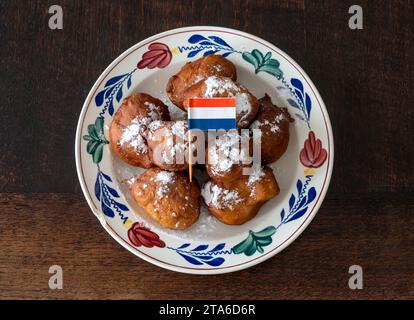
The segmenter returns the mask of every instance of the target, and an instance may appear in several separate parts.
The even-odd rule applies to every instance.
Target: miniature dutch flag
[[[188,129],[192,130],[196,129],[204,131],[211,130],[219,130],[221,129],[228,130],[236,128],[236,102],[235,98],[190,98],[188,105]]]

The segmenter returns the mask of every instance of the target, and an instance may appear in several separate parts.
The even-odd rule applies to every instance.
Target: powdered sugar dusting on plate
[[[201,240],[208,238],[212,234],[217,231],[217,228],[222,228],[223,224],[212,215],[209,213],[208,209],[204,203],[201,203],[200,210],[200,214],[199,218],[197,222],[187,229],[183,230],[178,230],[180,231],[170,229],[162,228],[162,232],[168,234],[173,235],[181,239]]]

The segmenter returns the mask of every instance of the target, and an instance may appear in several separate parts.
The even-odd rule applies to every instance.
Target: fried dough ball
[[[188,134],[187,122],[179,120],[177,121],[156,121],[150,124],[148,128],[147,139],[148,145],[151,151],[150,154],[154,164],[164,170],[175,171],[186,170],[188,167],[188,160],[187,156],[188,150]]]
[[[170,171],[179,171],[188,169],[189,158],[188,141],[188,130],[187,121],[179,120],[174,121],[155,121],[150,124],[146,133],[147,140],[150,151],[150,157],[154,164],[162,169]],[[191,133],[192,164],[205,164],[205,133],[198,130],[193,130]]]
[[[158,168],[152,168],[139,175],[131,185],[131,193],[135,200],[146,212],[150,217],[166,228],[181,230],[189,227],[197,221],[200,213],[200,189],[195,179],[190,183],[188,176],[182,172],[176,172],[164,171]]]
[[[240,179],[227,183],[220,183],[210,180],[202,187],[202,196],[209,210],[217,219],[226,224],[233,225],[239,225],[244,223],[256,216],[263,204],[267,201],[278,195],[280,191],[272,170],[268,167],[257,167],[252,175],[244,175]]]
[[[289,141],[289,129],[290,123],[294,121],[289,114],[286,108],[279,107],[273,104],[270,97],[267,95],[259,100],[260,106],[258,115],[253,123],[251,124],[250,129],[261,129],[261,158],[263,163],[266,164],[272,163],[276,161],[284,154],[287,149]]]
[[[184,93],[184,106],[185,110],[188,110],[188,99],[198,97],[204,98],[223,97],[236,97],[236,118],[237,128],[247,128],[256,115],[259,109],[259,102],[246,88],[238,84],[231,79],[225,77],[211,76],[198,82],[187,89]]]
[[[134,166],[148,168],[153,165],[151,161],[147,144],[145,137],[145,132],[148,125],[155,120],[170,120],[168,108],[159,100],[147,94],[139,93],[130,96],[124,99],[121,105],[115,114],[111,123],[109,131],[110,144],[115,153],[124,161]]]
[[[178,73],[170,78],[166,90],[171,102],[182,109],[184,109],[183,102],[184,104],[184,91],[190,86],[201,80],[213,75],[227,77],[237,81],[237,73],[234,64],[220,55],[208,55],[192,62],[188,62]]]
[[[236,130],[231,130],[218,136],[209,137],[209,141],[207,151],[207,155],[206,170],[211,179],[217,182],[229,182],[240,178],[243,173],[243,167],[248,164],[250,151],[252,146],[250,136],[243,136]]]

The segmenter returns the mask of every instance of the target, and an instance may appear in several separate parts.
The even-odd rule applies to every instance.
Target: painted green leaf
[[[270,59],[271,55],[271,54],[270,50],[269,53],[268,51],[264,57],[264,60],[265,62]]]
[[[244,252],[247,256],[251,256],[252,255],[256,252],[257,248],[257,246],[256,241],[253,241],[251,245],[247,248],[246,249]]]
[[[248,249],[250,248],[254,241],[253,237],[251,233],[249,233],[248,237],[243,241],[238,244],[232,248],[234,253],[239,254],[244,252]]]
[[[257,238],[265,238],[270,237],[276,232],[276,228],[273,226],[269,226],[262,230],[257,232],[253,232],[253,235]]]
[[[278,78],[282,77],[283,74],[281,70],[271,65],[268,65],[266,64],[262,66],[257,70],[259,71],[263,71],[268,73]]]
[[[93,140],[89,135],[85,135],[83,136],[83,140],[84,140],[88,141]]]
[[[275,59],[271,59],[265,62],[266,66],[267,65],[275,66],[273,67],[279,68],[280,64],[279,61],[278,61]]]
[[[99,144],[99,141],[93,140],[92,140],[88,142],[87,147],[87,153],[92,154],[94,153]]]
[[[88,125],[88,132],[90,137],[91,135],[91,138],[95,140],[99,140],[99,138],[94,125],[93,124],[89,124],[91,125]]]
[[[255,69],[255,74],[262,71],[271,74],[277,78],[281,78],[283,76],[283,72],[279,69],[280,64],[278,60],[271,58],[271,52],[267,52],[265,55],[257,49],[253,49],[251,53],[245,51],[242,55],[244,60],[245,60],[253,65]]]
[[[94,163],[98,163],[102,160],[103,150],[104,143],[100,143],[97,147],[93,154],[93,161]]]
[[[270,245],[272,242],[272,235],[276,232],[276,228],[273,226],[269,226],[257,232],[249,231],[249,234],[247,238],[235,246],[232,249],[235,254],[239,254],[243,253],[248,256],[253,255],[256,251],[263,254],[264,250],[263,247]]]
[[[264,247],[265,246],[266,246],[272,243],[272,238],[270,237],[266,237],[268,238],[262,238],[256,239],[257,244]]]
[[[99,137],[103,136],[103,129],[104,119],[101,117],[97,117],[95,121],[95,127],[96,133],[97,133]]]
[[[105,144],[109,144],[109,141],[105,138],[104,131],[104,117],[97,117],[94,124],[89,124],[87,128],[88,134],[83,136],[84,140],[88,141],[86,149],[87,152],[92,155],[93,161],[94,163],[98,163],[102,160],[103,152],[103,148]]]
[[[264,58],[263,55],[259,50],[255,49],[252,52],[252,54],[256,59],[258,62],[258,64],[259,66],[263,64],[264,60],[263,62]]]
[[[242,55],[243,59],[252,64],[253,65],[255,70],[259,67],[258,61],[256,59],[252,54],[248,52],[244,52]]]

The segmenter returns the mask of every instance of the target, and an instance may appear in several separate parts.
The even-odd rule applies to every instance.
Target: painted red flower
[[[148,46],[149,51],[145,52],[142,57],[141,61],[138,62],[137,67],[140,69],[146,68],[152,69],[156,67],[163,68],[167,66],[170,62],[172,58],[172,54],[167,45],[161,43],[155,42]]]
[[[314,132],[310,130],[308,137],[305,141],[304,146],[300,153],[300,160],[302,164],[306,167],[313,168],[317,168],[323,165],[327,158],[327,152],[323,147],[322,149],[322,144],[320,139],[316,139]]]
[[[151,248],[155,246],[161,248],[165,247],[165,244],[156,233],[153,232],[148,228],[137,222],[135,222],[128,231],[128,237],[132,244],[136,246],[143,246]]]

